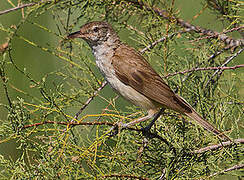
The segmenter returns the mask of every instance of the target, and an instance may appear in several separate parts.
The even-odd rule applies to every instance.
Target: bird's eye
[[[98,27],[94,27],[93,31],[96,32],[98,32],[99,28]]]

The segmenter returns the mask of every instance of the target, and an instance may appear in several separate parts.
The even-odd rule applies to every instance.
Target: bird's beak
[[[77,38],[81,37],[81,32],[79,31],[72,33],[67,36],[69,39]]]

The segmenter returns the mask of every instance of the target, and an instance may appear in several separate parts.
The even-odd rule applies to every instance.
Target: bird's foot
[[[147,137],[149,138],[153,138],[157,135],[156,134],[151,132],[150,130],[152,126],[149,124],[148,126],[141,128],[142,135]]]
[[[155,137],[155,135],[153,132],[152,134],[150,130],[155,123],[158,118],[160,117],[163,112],[164,112],[165,108],[161,108],[159,112],[158,113],[154,115],[153,119],[148,126],[144,127],[146,128],[141,128],[141,131],[144,136],[151,137],[151,138]]]
[[[109,136],[111,137],[115,136],[120,132],[127,127],[127,124],[121,123],[123,122],[119,122],[115,124],[109,131]]]

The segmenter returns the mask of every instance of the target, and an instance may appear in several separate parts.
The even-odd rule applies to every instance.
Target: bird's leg
[[[117,123],[115,126],[110,129],[110,133],[112,131],[116,131],[111,134],[111,136],[112,136],[116,135],[119,131],[119,129],[121,130],[133,125],[137,124],[137,123],[145,121],[152,118],[154,119],[150,122],[150,124],[144,128],[142,128],[142,132],[144,132],[144,133],[149,131],[157,119],[158,119],[165,109],[166,108],[161,108],[159,112],[155,113],[155,110],[150,111],[149,109],[148,113],[149,114],[145,116],[137,119],[128,123],[125,124],[121,122]]]
[[[114,136],[114,135],[118,134],[119,131],[124,129],[128,127],[143,121],[150,119],[155,116],[155,113],[150,111],[149,111],[147,116],[142,117],[130,122],[125,124],[121,122],[116,123],[116,125],[114,125],[109,131],[110,133],[111,131],[110,136]]]
[[[142,128],[143,133],[144,132],[146,132],[150,131],[151,127],[155,124],[156,120],[161,116],[165,109],[166,108],[162,107],[159,112],[153,115],[153,120],[151,121],[149,125],[144,128]]]
[[[126,128],[133,125],[138,123],[141,122],[145,121],[152,118],[154,115],[155,114],[152,114],[148,113],[148,115],[137,119],[128,123],[124,124],[120,124],[122,125],[122,128]]]
[[[144,129],[146,129],[150,130],[150,129],[158,118],[159,118],[162,113],[164,112],[165,108],[161,108],[159,112],[155,111],[155,109],[150,110],[148,111],[148,115],[141,118],[139,118],[133,121],[126,124],[121,124],[122,129],[123,128],[127,128],[125,127],[131,126],[140,122],[142,122],[149,119],[153,118],[152,122]]]

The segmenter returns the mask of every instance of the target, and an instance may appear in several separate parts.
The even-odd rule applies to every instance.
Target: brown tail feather
[[[214,133],[216,135],[221,138],[221,139],[225,141],[229,141],[230,140],[229,137],[228,137],[216,128],[201,117],[196,111],[192,109],[192,113],[185,113],[187,116],[194,120],[204,128],[210,132]]]
[[[176,94],[176,96],[181,102],[182,103],[186,105],[184,106],[187,106],[189,110],[191,111],[187,110],[184,112],[180,112],[183,113],[189,117],[194,120],[204,128],[210,132],[214,133],[216,135],[221,138],[221,139],[225,141],[229,141],[231,139],[228,137],[223,133],[216,128],[201,117],[194,109],[195,108],[192,108],[190,104],[183,98]]]

